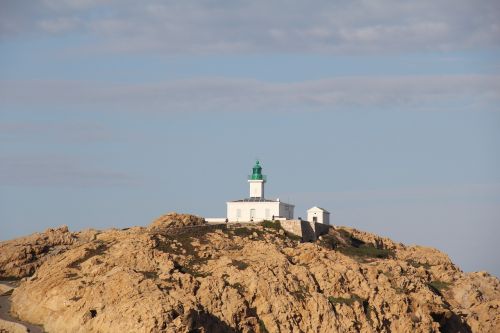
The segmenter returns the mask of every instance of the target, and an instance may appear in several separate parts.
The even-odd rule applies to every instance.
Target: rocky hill
[[[206,226],[201,219],[189,215],[169,214],[160,218],[148,227],[136,227],[123,230],[89,231],[72,233],[65,228],[51,230],[24,238],[0,243],[0,278],[24,278],[13,292],[11,312],[22,320],[42,325],[47,332],[500,332],[500,281],[486,272],[464,273],[444,254],[434,249],[417,246],[405,246],[375,235],[344,227],[331,228],[329,233],[314,243],[303,243],[295,236],[287,234],[278,223],[268,222],[256,225]]]

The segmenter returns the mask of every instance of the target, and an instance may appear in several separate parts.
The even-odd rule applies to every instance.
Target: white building
[[[265,220],[270,220],[274,218],[280,218],[293,219],[294,211],[294,205],[282,202],[278,199],[274,200],[264,198],[264,186],[266,182],[266,177],[262,173],[262,168],[257,160],[252,173],[248,178],[250,188],[249,198],[232,201],[227,202],[227,220],[230,222],[259,222]]]
[[[316,222],[325,224],[329,225],[330,223],[330,212],[320,207],[315,206],[307,210],[307,220],[310,222]]]

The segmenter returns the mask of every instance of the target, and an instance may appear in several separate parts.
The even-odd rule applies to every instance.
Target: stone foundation
[[[294,235],[302,237],[302,240],[306,242],[311,241],[315,241],[320,235],[327,234],[329,229],[331,226],[320,223],[300,220],[280,220],[279,222],[284,230]]]

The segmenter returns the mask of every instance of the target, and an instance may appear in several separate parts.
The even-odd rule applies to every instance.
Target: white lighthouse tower
[[[253,174],[248,177],[248,181],[250,185],[250,198],[264,198],[264,185],[266,181],[266,177],[262,174],[262,167],[260,166],[260,162],[257,160],[253,168]]]
[[[250,186],[250,196],[247,198],[227,202],[227,221],[232,222],[257,222],[265,220],[270,220],[274,218],[293,219],[294,205],[289,204],[281,201],[279,199],[275,200],[264,198],[264,185],[266,182],[266,177],[262,173],[262,168],[259,161],[256,162],[252,169],[253,170],[252,174],[248,177],[248,182]]]

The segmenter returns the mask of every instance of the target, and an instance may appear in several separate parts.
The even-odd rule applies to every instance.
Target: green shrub
[[[431,265],[427,263],[421,263],[416,261],[412,259],[411,259],[407,261],[409,265],[410,265],[416,268],[423,267],[426,269],[430,269],[431,267]]]
[[[394,256],[394,252],[392,250],[384,249],[379,249],[373,246],[369,245],[365,245],[360,247],[342,247],[338,248],[338,251],[348,256],[360,257],[369,258],[375,258],[386,259]]]
[[[294,241],[302,241],[302,237],[285,231],[285,236],[290,239]]]
[[[358,302],[362,304],[364,300],[360,297],[354,294],[349,298],[346,298],[329,296],[328,299],[328,300],[332,306],[336,305],[337,304],[345,304],[349,306],[350,306],[356,302]]]
[[[429,282],[428,285],[431,290],[440,295],[443,290],[448,290],[451,284],[452,283],[436,280]]]
[[[355,247],[360,247],[365,245],[367,244],[363,241],[357,238],[347,231],[342,229],[339,229],[337,230],[343,239],[352,246]]]
[[[266,220],[260,223],[259,224],[266,228],[270,228],[275,230],[278,231],[281,229],[282,229],[281,224],[279,221],[272,221]]]
[[[158,275],[157,272],[151,271],[138,271],[138,272],[143,274],[143,276],[147,279],[158,279]]]
[[[232,265],[236,267],[239,270],[245,270],[249,265],[246,263],[242,261],[236,260],[232,260]]]
[[[328,249],[334,249],[338,247],[340,243],[339,239],[335,236],[330,234],[326,234],[321,236],[322,239],[319,242],[320,245]]]
[[[253,230],[251,228],[245,227],[240,227],[233,229],[235,235],[243,238],[244,237],[248,237],[253,234]]]

